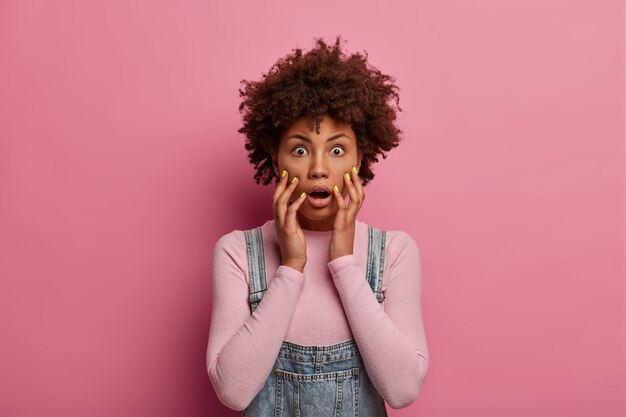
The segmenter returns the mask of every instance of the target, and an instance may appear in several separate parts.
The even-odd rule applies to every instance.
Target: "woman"
[[[315,48],[303,55],[300,49],[278,61],[260,82],[245,82],[240,109],[244,115],[244,125],[239,131],[247,136],[246,150],[257,171],[254,178],[265,185],[276,179],[273,197],[274,218],[253,229],[231,231],[216,242],[213,260],[213,307],[206,362],[207,370],[219,399],[231,409],[244,410],[244,416],[386,416],[385,400],[392,408],[406,407],[416,399],[428,369],[428,354],[421,313],[421,279],[419,250],[414,240],[404,231],[386,231],[367,225],[356,218],[365,198],[364,187],[374,176],[372,166],[378,155],[398,145],[400,131],[394,124],[396,112],[387,102],[394,97],[399,110],[399,98],[392,78],[371,67],[360,53],[345,57],[338,38],[332,47],[318,39]]]

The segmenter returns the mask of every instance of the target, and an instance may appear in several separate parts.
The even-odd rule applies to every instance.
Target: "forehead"
[[[345,133],[352,138],[355,136],[350,125],[348,124],[341,123],[329,116],[325,115],[320,122],[320,132],[319,136],[326,136],[329,134],[338,133]],[[308,136],[318,136],[317,132],[315,130],[315,123],[312,127],[311,131],[307,125],[307,117],[302,117],[294,121],[294,123],[285,130],[285,136],[297,132],[303,133]]]

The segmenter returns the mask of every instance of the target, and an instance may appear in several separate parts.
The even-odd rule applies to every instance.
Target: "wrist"
[[[351,252],[347,252],[347,251],[345,252],[335,253],[330,255],[330,261],[332,261],[336,259],[344,256],[353,255],[353,253]]]
[[[286,266],[302,273],[304,269],[306,262],[296,261],[287,261],[282,263],[283,266]]]

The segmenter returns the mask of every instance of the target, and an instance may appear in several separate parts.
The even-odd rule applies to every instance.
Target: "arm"
[[[417,398],[428,368],[428,353],[421,312],[421,274],[419,250],[414,240],[405,232],[396,232],[392,235],[388,232],[388,265],[385,272],[386,289],[384,307],[378,303],[365,277],[365,271],[360,268],[354,255],[347,255],[332,260],[328,265],[343,304],[345,312],[370,378],[379,393],[394,409],[406,407]]]
[[[245,256],[245,239],[242,231],[235,231],[221,237],[215,246],[212,271],[212,314],[206,360],[207,371],[220,401],[229,408],[240,411],[245,409],[263,387],[273,367],[292,318],[304,281],[304,274],[286,266],[280,266],[274,278],[269,282],[267,290],[255,311],[251,315],[248,298],[249,290],[247,279],[247,260]]]

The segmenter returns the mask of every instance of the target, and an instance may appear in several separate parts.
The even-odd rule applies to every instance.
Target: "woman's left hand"
[[[363,203],[365,196],[364,189],[355,167],[348,173],[344,174],[343,179],[345,185],[348,191],[349,201],[348,205],[344,202],[344,198],[338,189],[333,188],[333,192],[338,208],[334,221],[334,225],[333,232],[329,248],[330,253],[330,261],[342,256],[353,254],[353,248],[355,232],[355,222],[357,214]]]

